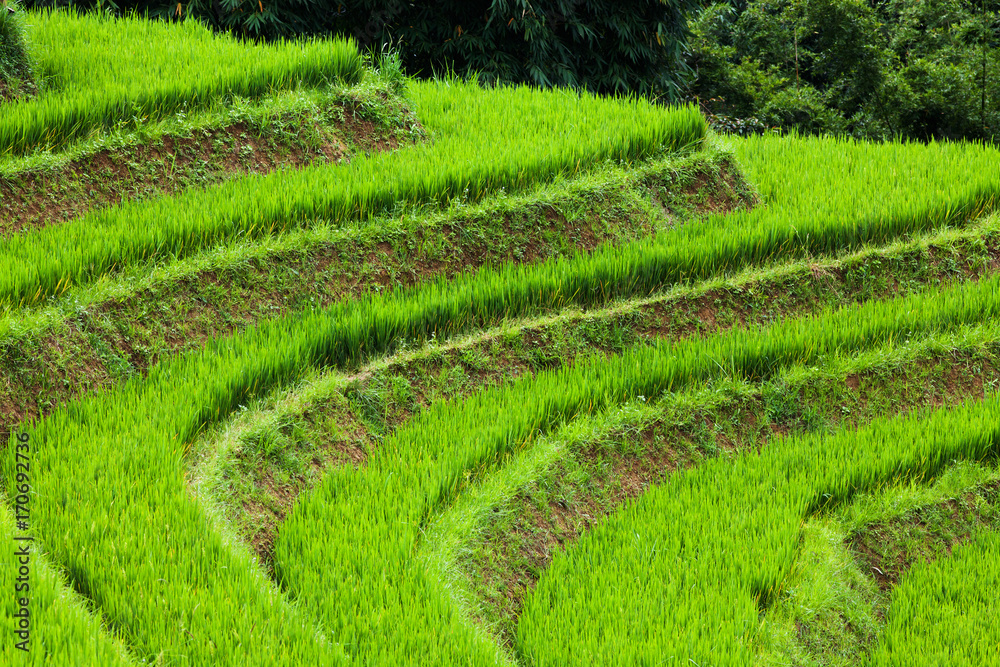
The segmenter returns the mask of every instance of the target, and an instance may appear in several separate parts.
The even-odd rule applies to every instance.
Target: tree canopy
[[[721,125],[747,131],[769,126],[812,133],[848,134],[865,138],[907,137],[919,140],[1000,137],[1000,1],[991,0],[759,0],[752,2],[711,4],[694,20],[687,61],[694,73],[687,93],[701,101]]]

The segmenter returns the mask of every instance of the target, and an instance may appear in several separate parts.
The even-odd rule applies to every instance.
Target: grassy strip
[[[407,331],[420,330],[444,336],[485,325],[499,317],[535,313],[572,304],[590,307],[615,299],[647,294],[677,282],[737,270],[752,264],[753,259],[809,255],[811,241],[801,245],[788,244],[788,238],[774,237],[775,228],[757,224],[742,241],[746,253],[742,254],[732,247],[724,248],[719,256],[719,246],[708,243],[701,231],[710,228],[723,235],[723,231],[711,220],[703,225],[683,227],[669,234],[615,248],[603,249],[586,258],[564,258],[539,266],[506,268],[496,272],[482,270],[475,276],[463,277],[422,290],[418,302],[408,295],[391,295],[389,299],[412,304],[393,306],[391,311],[367,332],[368,344],[382,350],[383,342],[411,336]],[[943,222],[966,223],[965,215],[977,212],[976,208],[949,212],[943,218],[940,211],[926,211],[915,226],[907,219],[884,219],[859,235],[856,228],[849,228],[847,237],[841,239],[849,247],[916,232],[924,226]],[[353,342],[329,358],[336,364],[349,360]],[[831,236],[843,237],[832,219],[828,223]],[[727,238],[739,236],[731,230],[724,230]],[[781,216],[776,214],[773,221],[776,227]]]
[[[32,96],[36,91],[34,68],[30,52],[25,43],[24,36],[23,15],[12,7],[4,7],[10,9],[0,17],[0,105],[23,96]]]
[[[979,369],[974,379],[983,383],[1000,379],[995,357],[1000,344],[1000,328],[993,324],[971,330],[935,336],[899,347],[880,348],[853,359],[829,359],[820,368],[790,368],[758,387],[728,378],[656,401],[636,400],[595,419],[575,421],[539,441],[462,497],[433,521],[421,549],[436,576],[468,616],[476,619],[507,648],[513,648],[521,602],[558,550],[562,550],[628,500],[639,497],[651,485],[664,483],[670,476],[718,455],[728,456],[758,450],[780,434],[797,434],[853,427],[881,416],[907,411],[933,403],[953,404],[968,398],[982,398],[982,384],[969,383],[941,386],[954,369]]]
[[[510,261],[532,256],[528,247],[504,243],[505,236],[544,225],[555,211],[560,223],[573,223],[594,215],[612,231],[622,217],[638,219],[638,228],[624,227],[621,241],[653,233],[663,224],[662,215],[682,219],[705,212],[700,202],[728,210],[751,205],[756,197],[728,153],[709,143],[703,150],[670,155],[625,166],[610,161],[594,166],[591,171],[539,182],[522,194],[502,192],[476,203],[456,198],[445,209],[404,203],[390,216],[379,216],[363,227],[337,227],[325,220],[317,220],[313,226],[251,241],[239,240],[184,258],[171,258],[152,266],[124,268],[121,272],[69,290],[60,297],[36,308],[0,313],[0,341],[6,343],[41,334],[45,329],[109,301],[139,302],[146,293],[160,292],[177,283],[203,284],[205,275],[237,274],[251,264],[264,268],[284,256],[302,252],[314,254],[330,246],[344,246],[345,263],[336,268],[343,273],[362,274],[365,265],[349,255],[377,250],[380,243],[391,246],[401,263],[396,272],[404,272],[414,262],[440,263],[448,260],[449,246],[497,247],[504,252],[499,256]],[[716,172],[729,171],[725,194],[716,202]],[[457,275],[473,262],[466,260],[459,265],[446,267],[448,275]],[[550,254],[572,254],[572,244],[565,243]],[[396,288],[409,286],[399,279],[383,287]],[[656,210],[647,192],[665,208]],[[208,292],[195,295],[201,301],[211,300]],[[231,309],[237,304],[228,302],[221,307]],[[246,277],[259,283],[260,275]],[[599,229],[588,235],[601,237]],[[170,300],[182,297],[171,293]]]
[[[654,396],[726,372],[750,378],[766,378],[787,364],[812,363],[829,354],[846,353],[894,340],[990,318],[1000,307],[1000,280],[995,278],[979,284],[877,304],[868,304],[802,321],[791,321],[763,330],[749,329],[709,339],[643,348],[612,359],[536,376],[533,380],[488,390],[459,406],[440,403],[396,433],[363,470],[337,470],[306,499],[300,501],[280,532],[276,549],[276,569],[282,581],[354,650],[375,663],[392,659],[392,647],[421,640],[420,654],[438,661],[493,661],[497,648],[483,645],[462,623],[425,572],[407,557],[416,546],[424,522],[441,504],[450,500],[482,471],[564,419],[596,411],[637,395]],[[386,573],[375,581],[365,574],[374,570]],[[369,645],[370,637],[380,637],[385,644]]]
[[[803,527],[801,554],[787,582],[786,591],[766,615],[759,643],[759,664],[839,667],[866,663],[883,630],[895,586],[914,563],[948,558],[955,547],[1000,524],[997,491],[1000,474],[993,461],[985,465],[961,460],[944,471],[931,485],[913,479],[855,497],[851,503],[813,517]],[[982,379],[984,387],[995,387],[994,364],[980,376],[975,370],[983,360],[974,356],[970,361],[969,385]],[[984,354],[992,356],[995,347],[991,344]]]
[[[318,87],[277,90],[257,98],[236,95],[214,99],[210,107],[180,111],[161,119],[148,119],[137,126],[133,123],[121,124],[87,138],[74,141],[57,150],[37,150],[24,156],[0,155],[0,178],[11,182],[32,172],[46,173],[64,169],[75,162],[81,162],[96,154],[120,152],[139,145],[153,143],[167,136],[186,136],[194,133],[205,132],[236,124],[245,124],[262,133],[267,132],[274,122],[280,122],[283,117],[307,114],[328,105],[357,106],[358,115],[377,121],[387,121],[391,116],[390,110],[386,116],[386,99],[391,109],[393,98],[398,97],[380,77],[367,74],[362,80],[352,85],[336,82]],[[417,131],[411,124],[407,129]]]
[[[193,192],[174,198],[99,212],[73,222],[0,242],[0,269],[13,271],[0,281],[0,305],[24,306],[65,290],[71,285],[94,279],[113,269],[158,257],[187,255],[233,237],[253,238],[311,224],[318,217],[338,225],[384,213],[400,201],[445,201],[454,197],[479,198],[492,191],[521,189],[559,173],[571,173],[605,159],[633,160],[700,141],[705,133],[704,121],[693,107],[668,112],[635,100],[607,100],[552,91],[541,92],[523,88],[487,92],[474,85],[427,83],[413,86],[420,119],[437,135],[433,145],[417,147],[394,155],[355,160],[349,165],[317,167],[265,177],[240,179],[205,192]],[[545,118],[526,132],[522,122],[525,117]]]
[[[170,409],[155,405],[156,397],[127,391],[120,404],[107,406],[85,398],[67,413],[58,414],[30,433],[37,446],[32,463],[34,497],[45,498],[32,509],[39,552],[64,568],[74,588],[98,607],[110,628],[122,637],[137,660],[177,664],[258,665],[344,664],[343,650],[322,637],[309,621],[289,605],[256,566],[250,554],[230,541],[186,494],[178,460],[182,452],[171,434]],[[9,446],[6,474],[14,486],[13,446]],[[144,422],[135,422],[113,408],[136,410]],[[191,393],[200,382],[191,377],[185,389]],[[89,465],[78,457],[96,456]],[[46,664],[80,664],[70,661]],[[153,442],[144,439],[156,433]]]
[[[454,281],[449,285],[424,291],[423,301],[439,314],[418,327],[416,331],[435,331],[442,336],[466,330],[470,327],[487,324],[498,316],[525,314],[572,304],[588,306],[604,303],[615,297],[627,297],[651,292],[680,279],[692,279],[715,272],[735,271],[748,265],[748,261],[737,252],[730,257],[715,257],[716,247],[701,243],[706,239],[685,239],[688,226],[660,239],[630,244],[626,248],[597,253],[585,261],[575,258],[528,269],[513,268]],[[745,242],[746,250],[753,255],[776,258],[785,253],[793,256],[809,255],[809,246],[789,246],[786,239],[774,238],[765,226],[758,225]],[[407,336],[406,329],[390,323],[409,319],[400,303],[381,331],[369,331],[379,341],[376,347],[401,334]],[[908,220],[884,220],[878,237],[912,232]],[[849,246],[862,245],[866,239],[855,235],[845,241]],[[931,211],[922,217],[924,221],[942,221]],[[348,356],[331,359],[337,364],[353,357],[353,352],[346,350]],[[404,294],[399,301],[413,303],[412,297]],[[443,310],[433,302],[453,304]],[[960,216],[954,222],[965,222]],[[830,230],[837,227],[831,222]]]
[[[46,413],[76,395],[141,375],[161,359],[201,347],[207,341],[281,315],[327,307],[340,300],[425,283],[437,277],[457,275],[480,266],[499,267],[504,261],[535,263],[554,256],[588,252],[603,243],[613,243],[666,231],[661,204],[680,218],[703,206],[736,207],[750,199],[729,157],[710,148],[689,155],[640,164],[631,169],[607,165],[586,176],[540,187],[528,195],[499,197],[475,206],[457,202],[446,211],[410,210],[396,220],[382,219],[363,229],[333,229],[325,226],[255,243],[245,242],[164,266],[146,274],[132,272],[68,294],[54,305],[32,314],[8,314],[0,328],[0,394],[0,427]]]
[[[856,433],[791,439],[767,448],[760,456],[739,458],[735,463],[711,462],[651,492],[582,539],[573,548],[557,556],[528,601],[518,629],[519,650],[536,664],[636,664],[655,658],[723,665],[752,663],[760,610],[780,591],[797,557],[802,519],[820,507],[848,499],[853,494],[901,476],[931,475],[956,457],[976,460],[995,452],[997,433],[980,425],[997,423],[1000,402],[993,396],[984,403],[892,421],[880,420]],[[551,631],[556,621],[563,630],[558,636]],[[662,623],[664,611],[673,622]]]
[[[227,35],[216,35],[195,20],[176,24],[62,11],[48,11],[28,14],[28,35],[40,73],[48,80],[44,92],[35,99],[6,106],[0,121],[0,154],[22,154],[40,147],[59,147],[67,141],[86,136],[94,130],[110,128],[125,118],[138,124],[150,118],[158,120],[179,110],[209,107],[215,98],[231,95],[258,97],[274,90],[333,81],[356,82],[363,76],[362,60],[353,41],[284,42],[268,45],[246,45]]]
[[[47,532],[45,543],[89,597],[98,602],[114,626],[126,628],[139,655],[188,655],[194,660],[211,659],[217,664],[253,662],[265,654],[291,662],[324,655],[293,615],[277,602],[244,556],[231,554],[184,492],[177,461],[185,443],[200,425],[232,409],[256,387],[266,388],[299,372],[307,358],[324,353],[326,332],[300,328],[294,320],[244,336],[212,348],[206,353],[156,368],[146,384],[129,383],[118,392],[101,399],[88,399],[54,415],[35,432],[47,445],[39,453],[39,493],[54,499],[39,522]],[[324,313],[338,328],[346,323],[348,338],[335,337],[326,342],[350,342],[356,355],[364,338],[352,338],[350,321],[339,316],[345,309]],[[168,532],[136,534],[135,526],[172,526]],[[114,479],[132,479],[130,487],[116,491]],[[276,633],[287,633],[283,651],[275,647]],[[222,627],[228,632],[225,645],[212,639]],[[90,535],[80,534],[72,526],[91,525]],[[274,613],[285,618],[279,624],[263,621],[263,613],[272,621]],[[104,483],[72,484],[79,477]],[[302,340],[287,335],[290,330],[306,335]],[[158,605],[143,606],[142,600],[158,599]],[[202,553],[202,558],[190,560],[189,553]],[[13,472],[13,462],[8,459],[7,473]],[[105,566],[111,557],[116,567]],[[196,636],[193,627],[205,628]],[[133,546],[142,543],[142,553]]]
[[[68,152],[37,154],[16,164],[0,165],[0,236],[59,224],[101,207],[179,193],[188,188],[211,186],[247,173],[265,173],[312,164],[331,164],[350,160],[352,155],[382,149],[393,149],[422,138],[423,131],[405,102],[376,80],[370,78],[358,86],[326,89],[285,91],[256,103],[242,97],[215,111],[192,115],[178,114],[171,121],[142,126],[139,132],[115,133]]]
[[[278,604],[262,586],[256,572],[212,535],[210,525],[188,500],[178,464],[186,443],[201,425],[231,411],[253,394],[293,378],[311,363],[351,361],[389,348],[402,336],[413,338],[446,328],[455,331],[481,320],[494,321],[506,313],[549,304],[553,286],[531,293],[539,284],[509,285],[483,273],[453,286],[422,290],[419,296],[404,294],[334,308],[301,318],[273,323],[249,334],[210,344],[206,352],[155,368],[146,384],[133,383],[99,400],[87,400],[55,415],[40,427],[48,444],[39,454],[39,492],[55,500],[39,523],[46,530],[45,545],[102,606],[112,623],[128,624],[143,651],[164,645],[222,664],[250,659],[274,649],[274,635],[255,639],[247,648],[239,637],[221,646],[171,630],[178,627],[233,628],[244,638]],[[852,315],[868,321],[868,327],[845,326],[828,343],[859,344],[902,330],[923,330],[976,316],[989,316],[994,280],[975,287],[964,303],[960,291],[950,291],[932,305],[928,299],[903,303],[901,313],[857,309]],[[275,633],[279,627],[297,636],[274,654],[291,662],[320,651],[300,623],[287,615],[283,624],[262,623]],[[775,359],[776,348],[748,351],[740,366],[747,373],[765,370],[753,366],[787,362],[797,358],[793,347],[785,350],[792,357]],[[723,349],[690,348],[687,354],[699,357],[671,361],[664,373],[683,372],[689,363],[707,373],[701,355],[707,352],[723,360],[729,356]],[[136,526],[171,526],[170,532],[142,533],[142,553],[135,550]],[[116,501],[111,483],[93,483],[108,477],[134,480]],[[202,599],[213,599],[211,618],[199,617],[189,622]],[[428,501],[436,502],[444,490],[431,478]],[[555,400],[582,400],[582,396],[559,388]],[[383,647],[386,659],[399,658],[391,642]],[[454,473],[468,466],[459,458],[446,468]],[[133,604],[134,600],[159,599],[159,607]],[[357,512],[349,525],[357,531],[364,512]],[[807,341],[786,329],[784,341]],[[503,298],[515,288],[522,291],[516,301]],[[328,627],[336,628],[347,621],[338,614]],[[467,647],[458,642],[443,650],[460,652]],[[356,622],[378,621],[380,617],[360,615]],[[921,308],[925,317],[918,318],[905,308]],[[468,299],[478,293],[488,297],[483,303]],[[550,417],[559,413],[559,405],[548,405]],[[90,535],[80,533],[79,526],[93,526]],[[111,557],[117,558],[118,567],[105,567]],[[352,581],[350,576],[328,590]],[[442,632],[441,639],[448,644],[449,632]],[[444,601],[442,614],[452,614]],[[805,356],[818,351],[808,345]],[[401,539],[413,539],[408,529]],[[433,463],[425,461],[413,471]],[[191,560],[191,552],[204,554]]]
[[[1000,530],[982,531],[971,543],[956,547],[948,559],[917,563],[894,593],[888,622],[878,647],[866,664],[874,666],[911,665],[914,655],[920,655],[922,664],[941,665],[1000,665],[1000,622],[996,613],[1000,598]]]
[[[901,515],[889,518],[882,517],[848,533],[847,541],[857,560],[874,579],[883,591],[897,586],[914,563],[946,557],[957,544],[964,542],[984,525],[1000,523],[996,478],[978,486],[967,482],[944,501],[934,504],[927,502]],[[942,489],[925,490],[925,495],[941,495]],[[893,500],[898,503],[900,499],[898,493],[893,493]]]
[[[50,665],[107,665],[111,667],[126,667],[138,664],[129,655],[119,640],[102,628],[101,619],[89,610],[85,602],[68,589],[65,580],[49,563],[33,542],[22,540],[33,531],[15,530],[14,515],[5,507],[13,504],[5,501],[5,506],[0,513],[0,536],[8,551],[0,563],[0,584],[7,593],[2,601],[2,629],[5,640],[0,645],[0,661],[8,665],[27,665],[40,667]],[[22,620],[27,622],[27,630],[23,629]],[[28,603],[22,607],[22,599]]]
[[[971,226],[831,261],[777,267],[766,272],[747,272],[731,279],[673,289],[661,296],[621,303],[584,313],[574,309],[537,320],[508,322],[497,328],[451,342],[432,341],[425,347],[376,361],[350,376],[339,370],[320,375],[300,391],[279,392],[288,409],[242,412],[239,427],[208,438],[198,445],[193,482],[203,496],[211,499],[264,560],[269,563],[272,536],[300,491],[313,485],[328,467],[361,462],[403,423],[436,402],[466,396],[488,385],[507,383],[543,370],[571,364],[592,354],[620,353],[642,339],[677,338],[741,325],[762,324],[820,311],[827,307],[904,294],[947,279],[980,277],[997,255],[992,247],[998,217]]]
[[[233,553],[187,496],[178,462],[190,437],[200,425],[230,411],[252,394],[289,378],[328,349],[330,328],[295,327],[296,337],[283,328],[269,328],[208,347],[208,352],[155,368],[145,384],[131,383],[109,396],[85,400],[53,415],[34,431],[37,441],[45,443],[36,454],[36,492],[51,501],[39,508],[40,539],[55,561],[66,567],[77,586],[100,605],[113,627],[126,627],[137,655],[184,655],[213,660],[217,664],[252,662],[265,653],[292,663],[324,654],[307,629],[273,597],[247,556]],[[346,344],[360,350],[351,330],[370,316],[357,307],[332,316]],[[930,327],[948,311],[921,306],[926,318],[889,324],[882,313],[880,326],[915,328]],[[979,315],[988,311],[982,301],[992,283],[974,286],[980,296],[967,300],[966,307]],[[851,326],[851,335],[878,334]],[[275,644],[278,632],[285,633],[281,651]],[[119,488],[119,478],[133,481],[127,488]],[[137,531],[137,526],[157,526],[155,531]],[[266,623],[277,614],[285,618],[279,623]],[[13,474],[13,460],[7,458],[7,474]],[[952,291],[952,307],[962,292]],[[960,308],[952,317],[970,316]]]

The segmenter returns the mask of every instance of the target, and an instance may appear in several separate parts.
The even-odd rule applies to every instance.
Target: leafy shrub
[[[810,133],[850,134],[857,137],[881,139],[896,136],[917,139],[1000,138],[1000,3],[996,0],[870,0],[760,0],[707,6],[692,22],[692,36],[686,58],[693,75],[686,94],[700,100],[710,114]]]
[[[634,91],[676,98],[685,67],[682,55],[687,29],[686,16],[700,4],[697,0],[451,0],[428,5],[400,1],[348,0],[338,26],[351,32],[361,44],[399,43],[408,70],[425,74],[448,69],[465,74],[475,71],[483,82],[525,82],[547,87],[561,85],[604,93]]]
[[[4,0],[0,4],[0,102],[34,92],[34,77],[24,37],[24,28],[21,13],[15,3]]]

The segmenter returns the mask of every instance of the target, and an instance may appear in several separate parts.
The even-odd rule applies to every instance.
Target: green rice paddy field
[[[0,663],[14,665],[370,665],[983,666],[1000,660],[1000,150],[970,143],[880,144],[778,135],[740,139],[712,133],[696,109],[525,88],[488,89],[457,80],[403,81],[389,59],[365,60],[350,41],[242,45],[198,26],[39,13],[26,15],[38,94],[0,102],[0,429],[4,443],[0,544]]]

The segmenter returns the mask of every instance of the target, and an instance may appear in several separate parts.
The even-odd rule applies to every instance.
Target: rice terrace
[[[696,103],[587,92],[569,86],[497,85],[452,71],[421,79],[405,76],[396,53],[365,51],[351,38],[243,40],[194,20],[165,21],[99,12],[5,8],[0,13],[0,253],[0,429],[4,441],[0,565],[0,665],[66,666],[438,665],[443,666],[1000,666],[1000,149],[990,140],[868,140],[824,133],[721,131]]]

